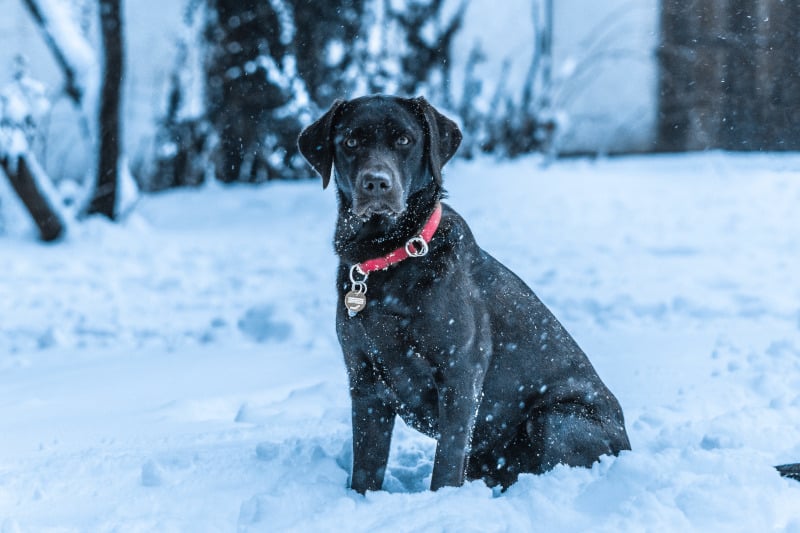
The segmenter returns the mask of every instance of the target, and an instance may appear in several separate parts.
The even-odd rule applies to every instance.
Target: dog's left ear
[[[462,140],[462,134],[457,124],[434,108],[424,97],[420,96],[412,100],[412,101],[423,121],[426,139],[426,147],[428,154],[430,170],[438,184],[442,185],[441,169],[453,156],[457,150]]]
[[[328,111],[321,117],[302,131],[298,138],[298,147],[301,154],[322,178],[324,189],[329,185],[332,172],[334,150],[332,136],[332,128],[335,116],[340,107],[344,104],[343,100],[336,99]]]

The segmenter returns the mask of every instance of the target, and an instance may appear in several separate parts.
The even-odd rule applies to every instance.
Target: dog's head
[[[444,164],[453,156],[461,141],[461,133],[456,124],[436,110],[422,97],[411,99],[378,95],[358,98],[350,101],[337,100],[325,114],[301,133],[298,142],[300,152],[323,179],[323,187],[327,187],[333,172],[338,187],[354,215],[365,219],[374,215],[399,216],[404,210],[409,196],[433,183],[441,187],[441,171]]]

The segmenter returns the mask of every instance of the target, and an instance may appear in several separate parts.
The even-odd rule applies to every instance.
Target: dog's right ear
[[[344,104],[344,100],[336,99],[328,111],[316,121],[304,129],[300,134],[298,140],[298,147],[301,154],[322,178],[324,189],[329,185],[332,172],[334,149],[332,135],[332,128],[335,116],[340,107]]]
[[[462,134],[457,124],[435,109],[422,95],[411,100],[422,120],[426,138],[426,148],[428,155],[430,171],[438,184],[442,185],[442,177],[441,172],[442,168],[455,154],[462,140]]]

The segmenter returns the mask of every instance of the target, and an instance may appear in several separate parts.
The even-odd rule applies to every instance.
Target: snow
[[[96,84],[97,75],[92,73],[97,70],[97,56],[86,36],[81,34],[80,27],[81,22],[73,11],[79,8],[74,5],[56,0],[39,0],[38,4],[46,24],[46,31],[50,32],[69,65],[76,70],[77,82],[82,92],[87,91],[92,84]]]
[[[73,228],[65,243],[38,245],[27,226],[15,225],[0,240],[0,522],[1,531],[601,531],[800,531],[800,483],[780,478],[771,465],[800,461],[800,235],[800,155],[706,154],[559,161],[545,169],[538,160],[457,162],[445,169],[451,204],[467,218],[479,242],[529,283],[583,347],[624,408],[633,450],[584,470],[560,467],[542,476],[525,475],[504,494],[476,482],[428,493],[434,443],[397,422],[384,489],[363,497],[346,489],[350,455],[349,399],[345,374],[334,330],[336,261],[331,245],[336,199],[316,181],[229,187],[214,186],[143,197],[121,226],[94,217]]]
[[[123,154],[118,163],[118,183],[115,200],[114,214],[118,217],[125,217],[133,210],[139,198],[139,188],[137,183],[131,172],[126,156]]]

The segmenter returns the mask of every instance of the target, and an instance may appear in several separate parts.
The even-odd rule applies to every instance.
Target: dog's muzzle
[[[387,167],[379,166],[372,166],[362,169],[356,176],[353,198],[353,211],[357,216],[368,217],[374,214],[379,214],[391,216],[396,216],[402,213],[405,207],[403,199],[403,188],[396,172]]]

